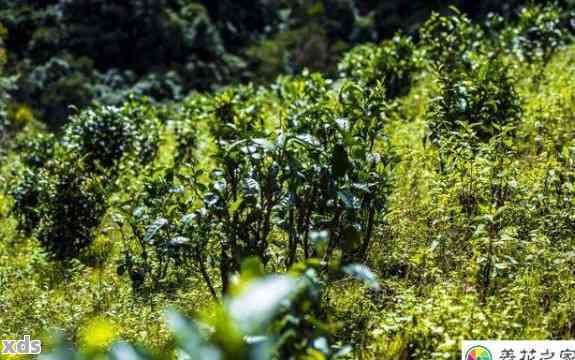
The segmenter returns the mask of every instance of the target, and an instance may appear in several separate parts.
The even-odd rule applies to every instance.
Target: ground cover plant
[[[43,359],[424,359],[457,359],[462,339],[569,339],[575,337],[574,287],[575,76],[574,15],[570,2],[550,4],[517,6],[512,16],[503,13],[472,19],[454,7],[446,14],[433,14],[413,33],[399,33],[379,43],[359,45],[344,55],[327,74],[304,68],[263,83],[239,83],[159,103],[136,92],[114,105],[81,104],[61,93],[70,105],[58,131],[45,127],[27,105],[15,103],[9,90],[0,93],[0,339],[15,339],[27,335],[43,341]],[[157,19],[145,26],[172,31],[170,26]],[[239,27],[227,36],[248,36],[250,29]],[[16,86],[13,78],[3,74],[4,89]],[[93,9],[111,11],[97,1]],[[233,9],[222,5],[216,12]]]

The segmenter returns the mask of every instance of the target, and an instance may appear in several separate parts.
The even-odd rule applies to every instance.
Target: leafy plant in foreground
[[[320,310],[320,295],[325,284],[325,279],[316,269],[325,265],[314,259],[297,264],[288,274],[265,274],[262,264],[254,258],[244,260],[241,273],[235,277],[231,291],[225,298],[213,317],[206,319],[189,320],[173,309],[166,311],[166,320],[175,338],[175,354],[192,359],[232,359],[261,360],[278,358],[293,359],[304,357],[312,357],[320,359],[337,359],[349,354],[352,349],[348,346],[337,345],[331,342],[331,330],[333,326]],[[111,359],[152,359],[146,352],[125,342],[117,342],[106,353]],[[375,276],[367,267],[354,264],[341,269],[335,269],[363,282],[375,291],[379,290],[379,284]],[[62,345],[51,353],[42,355],[41,359],[66,359],[89,355],[88,358],[105,355],[100,353],[92,354],[75,353],[71,348]]]

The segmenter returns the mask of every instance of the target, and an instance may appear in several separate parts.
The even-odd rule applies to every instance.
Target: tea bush
[[[470,68],[472,60],[473,53],[477,52],[482,45],[483,31],[477,24],[472,23],[468,17],[461,13],[456,9],[451,9],[455,13],[451,16],[445,16],[435,13],[422,25],[419,34],[428,59],[436,66],[446,68],[448,72],[455,68]]]
[[[92,232],[99,224],[101,218],[106,208],[105,193],[100,178],[92,177],[84,171],[81,164],[72,160],[65,163],[61,163],[50,169],[43,169],[36,173],[29,171],[25,173],[22,181],[13,192],[15,203],[14,212],[22,218],[22,229],[29,234],[35,234],[43,245],[58,258],[66,258],[76,255],[91,242]]]
[[[155,286],[169,277],[169,266],[187,264],[199,272],[214,297],[216,297],[208,258],[217,265],[223,292],[228,293],[230,275],[239,270],[242,260],[256,255],[265,264],[271,262],[289,267],[299,260],[319,255],[312,242],[322,241],[322,256],[331,261],[336,251],[344,262],[366,257],[375,228],[382,220],[391,183],[389,172],[393,159],[392,153],[379,131],[385,126],[387,105],[382,87],[364,91],[350,83],[337,93],[332,90],[330,82],[315,74],[291,81],[300,84],[300,88],[283,88],[282,100],[274,98],[266,88],[256,92],[250,87],[229,90],[217,96],[210,102],[189,104],[189,106],[205,106],[201,112],[215,114],[210,120],[210,131],[215,141],[212,169],[207,182],[197,181],[204,173],[197,158],[181,163],[179,152],[175,156],[176,164],[184,164],[182,169],[170,169],[156,180],[144,182],[144,193],[137,195],[138,205],[131,206],[125,218],[131,229],[125,238],[136,238],[139,250],[135,251],[125,245],[127,252],[121,266],[123,271],[137,268],[138,276],[132,280],[137,289],[148,279]],[[275,124],[268,124],[261,114],[287,101],[297,105],[288,109]],[[333,240],[328,241],[310,236],[316,230],[329,233]],[[157,259],[148,264],[149,256]],[[155,262],[160,268],[153,269]]]
[[[390,40],[385,42],[379,46],[371,45],[364,45],[356,47],[345,56],[338,66],[338,71],[341,78],[357,81],[365,82],[365,86],[373,86],[379,81],[385,84],[386,89],[385,94],[387,98],[392,99],[401,96],[405,96],[409,91],[413,76],[421,68],[421,61],[411,38],[406,36],[396,35]]]
[[[159,120],[145,103],[137,104],[133,102],[126,104],[123,108],[105,107],[94,107],[83,112],[70,122],[64,133],[59,140],[49,136],[40,136],[30,143],[24,143],[16,146],[23,152],[22,161],[25,166],[21,181],[16,183],[12,192],[15,201],[14,211],[22,221],[21,229],[30,235],[34,232],[47,249],[59,258],[78,256],[80,251],[91,243],[91,233],[99,224],[107,208],[107,199],[114,188],[114,183],[121,166],[120,161],[125,158],[125,164],[133,171],[144,166],[155,158],[159,146],[160,132]]]
[[[467,129],[471,130],[477,139],[485,141],[499,131],[502,126],[512,126],[516,124],[521,115],[520,101],[513,86],[513,81],[510,77],[508,67],[500,60],[496,58],[485,60],[473,70],[440,71],[438,82],[441,88],[441,93],[432,106],[430,113],[429,130],[432,141],[438,143],[441,139],[463,132]]]
[[[134,154],[135,162],[141,166],[146,164],[153,160],[157,151],[160,136],[159,123],[149,105],[131,102],[121,108],[102,106],[84,111],[77,117],[72,119],[66,129],[66,133],[62,140],[67,151],[81,154],[85,163],[92,167],[112,168],[126,154]]]
[[[524,59],[531,61],[540,59],[546,63],[555,50],[566,45],[568,37],[573,34],[573,24],[570,24],[573,14],[568,11],[563,11],[550,5],[544,6],[525,7],[519,14],[518,20],[515,26],[505,29],[500,36],[500,40],[505,48],[509,51]]]

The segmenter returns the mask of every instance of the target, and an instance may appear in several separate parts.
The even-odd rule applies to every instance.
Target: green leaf
[[[168,224],[168,220],[164,218],[159,218],[153,222],[146,230],[144,237],[144,242],[150,242],[161,228]]]
[[[196,217],[194,214],[187,214],[183,216],[182,216],[181,220],[180,220],[183,225],[188,227],[192,225],[193,224]]]
[[[190,243],[190,239],[186,237],[182,236],[178,236],[170,240],[170,245],[174,246],[175,247],[182,247],[189,244]]]
[[[329,355],[331,351],[330,350],[329,344],[327,339],[323,336],[316,339],[314,339],[313,344],[314,348],[326,355]]]
[[[227,187],[227,182],[224,180],[226,179],[219,179],[214,182],[214,189],[221,193],[223,193]]]
[[[273,319],[277,316],[283,305],[289,303],[289,300],[298,292],[298,281],[294,278],[286,276],[277,275],[257,280],[251,283],[241,295],[230,300],[227,304],[227,309],[231,318],[234,320],[243,335],[254,335],[262,333]]]
[[[344,267],[343,271],[354,278],[363,282],[371,288],[375,290],[379,291],[381,287],[378,280],[376,275],[366,266],[361,264],[351,264]]]
[[[333,359],[337,359],[345,356],[352,352],[352,347],[348,345],[345,346],[343,346],[335,355],[334,353]]]
[[[150,359],[150,358],[142,354],[130,344],[126,342],[116,342],[111,348],[109,354],[111,360],[146,360]]]
[[[371,193],[370,192],[369,184],[365,183],[353,183],[352,186],[353,188],[363,192],[367,194]]]
[[[137,208],[133,211],[133,217],[137,219],[142,217],[145,213],[147,209],[146,207],[142,206]]]
[[[274,144],[268,140],[263,138],[254,138],[256,139],[252,139],[252,142],[257,145],[266,150],[267,151],[273,151],[275,148],[275,144]]]
[[[186,318],[174,309],[167,309],[164,315],[168,326],[173,333],[178,344],[183,350],[190,354],[198,353],[203,342],[202,335],[199,328],[196,323]]]
[[[356,204],[356,198],[350,192],[346,191],[338,191],[337,193],[338,197],[343,203],[346,209],[355,209],[359,208],[358,204]]]

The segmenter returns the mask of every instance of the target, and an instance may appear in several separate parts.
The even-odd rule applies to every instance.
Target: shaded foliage
[[[562,41],[557,26],[572,28],[567,12],[530,10],[522,12],[523,2],[484,1],[479,4],[466,0],[445,2],[423,1],[362,2],[351,0],[292,1],[282,0],[247,2],[227,1],[141,0],[119,1],[4,1],[0,2],[0,22],[8,29],[6,43],[10,53],[9,74],[18,74],[17,88],[10,90],[17,102],[27,104],[33,108],[37,117],[54,129],[60,128],[71,113],[69,105],[83,108],[94,100],[109,105],[119,105],[130,93],[149,96],[156,100],[181,99],[192,89],[210,90],[222,85],[238,81],[269,81],[280,73],[297,72],[304,68],[333,72],[337,63],[334,58],[356,43],[381,40],[391,37],[398,29],[412,34],[433,12],[448,13],[448,5],[456,5],[473,20],[480,19],[493,10],[501,15],[491,17],[491,25],[498,26],[503,21],[518,18],[521,25],[501,35],[510,49],[525,48],[525,56],[532,57],[536,49],[528,49],[534,41],[544,47],[556,47]],[[393,61],[393,52],[382,49],[381,53],[390,63],[380,70],[388,77],[391,97],[401,89],[408,76],[402,71],[393,80],[390,76],[400,65],[392,63],[406,58],[403,49]],[[440,45],[441,51],[460,51],[462,44],[454,43],[454,38],[445,38],[451,42],[448,46]],[[448,28],[457,24],[428,24],[427,28],[442,27],[444,35],[450,37]],[[410,52],[408,44],[400,41],[395,44]],[[566,9],[572,9],[572,3],[564,1],[560,4]],[[481,33],[468,33],[477,39]]]

